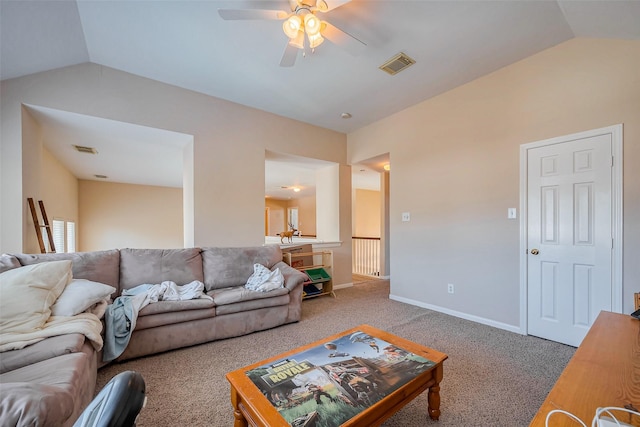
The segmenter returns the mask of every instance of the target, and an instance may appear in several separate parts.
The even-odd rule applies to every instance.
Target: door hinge
[[[611,167],[614,167],[614,156],[611,156]]]

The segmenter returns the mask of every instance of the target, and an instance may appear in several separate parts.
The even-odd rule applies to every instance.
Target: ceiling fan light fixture
[[[309,44],[310,48],[313,49],[322,44],[324,40],[320,33],[318,33],[314,35],[308,34]]]
[[[310,36],[318,35],[320,33],[321,25],[320,19],[312,13],[309,13],[304,16],[304,26],[306,33]]]
[[[295,39],[302,28],[302,21],[300,17],[296,15],[293,15],[283,22],[283,30],[286,35],[291,39]]]
[[[301,29],[295,37],[290,39],[289,44],[299,49],[304,49],[304,33]]]

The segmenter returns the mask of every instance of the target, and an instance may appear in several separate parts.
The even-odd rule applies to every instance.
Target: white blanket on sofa
[[[103,340],[101,336],[102,324],[96,315],[89,313],[82,313],[74,316],[50,316],[42,328],[29,333],[4,333],[0,334],[0,352],[20,349],[50,337],[67,334],[78,333],[85,335],[91,342],[94,348],[98,351],[103,347]]]

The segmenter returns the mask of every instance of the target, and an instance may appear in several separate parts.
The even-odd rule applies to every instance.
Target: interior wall
[[[623,306],[625,313],[633,310],[632,292],[640,290],[640,263],[635,261],[640,250],[640,167],[640,125],[640,41],[573,39],[395,114],[348,135],[348,157],[351,164],[388,152],[393,160],[390,215],[391,294],[395,298],[477,318],[509,329],[518,330],[520,317],[519,284],[519,221],[507,219],[507,207],[519,207],[519,148],[522,144],[620,123],[624,124],[624,287]],[[401,222],[401,212],[411,212],[411,221]],[[455,294],[447,294],[447,283],[455,284]]]
[[[47,178],[42,180],[42,198],[50,224],[55,219],[74,222],[79,226],[78,203],[78,179],[45,148],[43,147],[42,154],[43,176]],[[59,251],[63,248],[55,248]],[[76,249],[78,243],[76,240]]]
[[[346,166],[346,135],[223,100],[91,63],[85,63],[0,82],[1,99],[2,179],[2,246],[0,250],[21,252],[23,248],[24,227],[23,184],[23,167],[13,165],[30,155],[31,147],[23,147],[20,113],[23,104],[42,105],[51,108],[193,135],[193,246],[255,246],[264,244],[264,150],[323,160]],[[333,248],[336,261],[336,284],[342,278],[350,281],[351,260],[350,223],[342,243]],[[340,211],[349,216],[351,212],[350,183],[349,179],[340,181],[338,189],[341,197]],[[12,232],[14,228],[21,229],[21,233]],[[233,209],[229,209],[229,201],[233,201]],[[12,185],[20,190],[11,190]]]
[[[183,214],[182,203],[183,193],[181,188],[126,184],[85,180],[79,180],[78,188],[80,221],[78,225],[78,237],[79,251],[90,251],[120,248],[183,248]]]
[[[308,197],[303,197],[296,199],[290,200],[287,207],[298,207],[298,224],[300,233],[305,236],[316,236],[316,196],[310,196]]]
[[[265,207],[269,207],[269,236],[276,236],[281,232],[286,230],[286,215],[287,211],[288,201],[284,200],[269,199],[265,199]]]
[[[354,192],[353,216],[354,222],[353,231],[353,235],[359,237],[380,237],[381,227],[381,195],[380,191],[361,189],[355,189]]]
[[[42,131],[40,126],[27,109],[22,108],[18,117],[23,140],[23,149],[21,154],[22,166],[19,170],[22,179],[17,181],[23,184],[20,188],[20,192],[13,188],[5,193],[5,188],[3,187],[2,199],[7,199],[21,207],[20,214],[22,218],[20,226],[13,226],[14,230],[8,230],[4,227],[9,224],[2,223],[4,239],[3,243],[8,241],[7,237],[11,236],[16,229],[22,231],[20,242],[25,250],[19,250],[15,252],[34,253],[41,253],[35,230],[35,225],[28,204],[27,199],[32,197],[41,222],[41,217],[39,213],[38,201],[43,199],[42,187],[43,157]],[[2,168],[4,173],[6,167],[3,163]],[[20,196],[18,200],[13,200],[16,196]],[[3,175],[3,183],[7,181]]]

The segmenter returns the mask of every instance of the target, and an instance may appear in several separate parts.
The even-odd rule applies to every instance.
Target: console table
[[[589,426],[598,407],[624,407],[629,404],[640,410],[640,320],[627,315],[602,311],[538,411],[530,426],[545,426],[546,415],[552,410],[559,409],[572,413]],[[579,424],[564,414],[555,413],[550,417],[550,425],[557,427],[565,426],[574,427]],[[617,411],[616,416],[620,421],[633,425],[640,425],[640,417]]]

